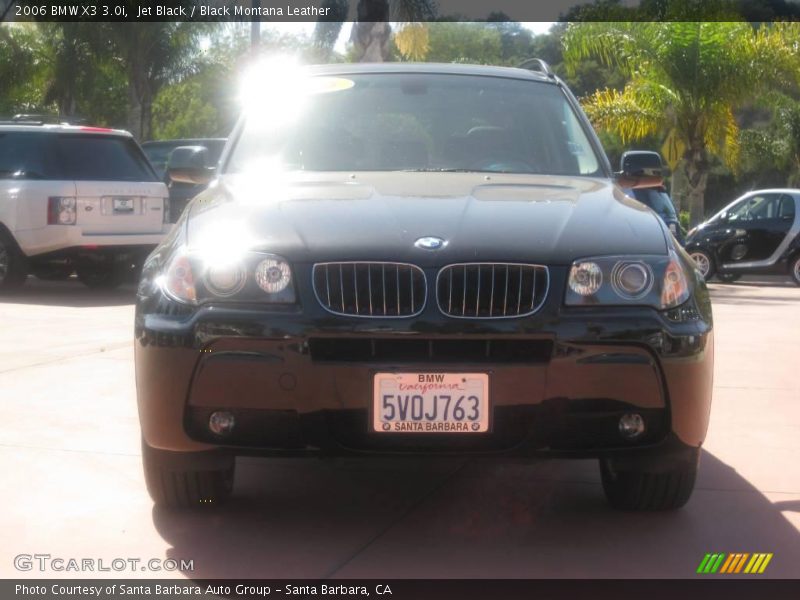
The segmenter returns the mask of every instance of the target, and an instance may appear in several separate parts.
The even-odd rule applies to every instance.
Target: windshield
[[[313,91],[304,95],[301,107],[293,107],[291,119],[268,108],[276,99],[265,100],[262,110],[250,111],[224,172],[262,171],[265,161],[289,170],[324,171],[475,171],[569,175],[598,175],[601,165],[564,93],[555,84],[482,76],[430,74],[360,74],[343,77],[315,77]]]

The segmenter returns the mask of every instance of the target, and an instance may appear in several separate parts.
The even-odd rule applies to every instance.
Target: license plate
[[[489,408],[488,377],[487,373],[377,373],[374,377],[372,422],[374,433],[481,433],[489,430]]]
[[[134,208],[133,198],[113,198],[113,212],[132,212]]]

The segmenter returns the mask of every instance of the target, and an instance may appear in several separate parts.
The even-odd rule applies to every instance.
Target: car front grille
[[[445,363],[522,363],[527,364],[549,362],[553,351],[553,341],[545,339],[535,339],[411,338],[373,338],[349,337],[347,338],[313,338],[309,340],[309,348],[312,359],[318,362],[341,362],[390,363],[394,362]]]
[[[437,300],[440,311],[449,316],[459,318],[506,318],[524,316],[535,313],[544,304],[549,286],[549,273],[547,267],[539,265],[504,263],[467,263],[448,265],[441,270],[437,278]]]
[[[425,305],[427,294],[427,287],[424,272],[419,267],[410,264],[390,262],[337,262],[337,263],[316,263],[313,268],[313,284],[315,293],[321,305],[327,310],[335,314],[361,317],[386,318],[411,317],[421,313]]]

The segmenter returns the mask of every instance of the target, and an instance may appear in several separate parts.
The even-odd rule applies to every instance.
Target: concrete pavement
[[[715,392],[711,424],[696,492],[684,510],[665,514],[625,514],[606,508],[595,461],[433,460],[278,460],[240,459],[234,499],[220,510],[183,513],[154,509],[146,493],[141,472],[133,370],[131,290],[95,293],[75,282],[47,283],[30,280],[23,292],[0,300],[0,493],[2,498],[0,568],[1,577],[119,576],[162,577],[691,577],[705,552],[774,552],[765,577],[797,577],[800,555],[800,289],[781,279],[748,280],[732,285],[712,284],[716,325]],[[111,571],[95,573],[19,571],[13,567],[16,554],[38,554],[77,559],[172,558],[194,560],[192,572]]]

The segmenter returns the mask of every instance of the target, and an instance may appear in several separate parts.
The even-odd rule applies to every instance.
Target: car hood
[[[224,175],[191,204],[186,233],[189,246],[219,247],[229,251],[233,245],[273,252],[299,262],[374,260],[412,262],[421,266],[473,261],[501,261],[567,264],[578,258],[596,255],[635,254],[666,254],[666,238],[655,214],[628,197],[609,180],[595,178],[469,173],[392,172],[344,174],[302,174],[281,178]],[[439,237],[447,243],[439,250],[417,248],[414,241],[427,236]]]

